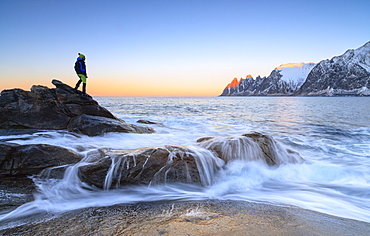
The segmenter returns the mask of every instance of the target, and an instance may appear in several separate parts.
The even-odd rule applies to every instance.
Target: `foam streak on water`
[[[100,104],[127,122],[134,123],[140,119],[153,121],[159,124],[150,125],[157,131],[153,134],[126,134],[112,133],[97,137],[90,137],[63,132],[51,131],[28,135],[0,137],[21,144],[32,144],[43,143],[65,147],[85,155],[85,159],[76,165],[68,167],[63,179],[43,179],[35,180],[39,190],[35,197],[35,201],[25,204],[14,211],[0,216],[4,220],[44,212],[59,212],[93,206],[105,206],[120,203],[131,203],[169,200],[186,201],[210,199],[220,199],[254,201],[265,201],[277,204],[287,204],[347,218],[370,222],[370,121],[369,98],[312,98],[290,97],[186,98],[163,98],[102,97],[96,98]],[[91,153],[98,148],[134,149],[138,148],[171,145],[183,145],[191,148],[201,157],[213,155],[196,142],[198,138],[210,136],[221,138],[231,136],[235,137],[255,131],[273,136],[278,143],[276,150],[285,150],[282,147],[296,151],[306,160],[302,163],[286,163],[276,167],[269,166],[262,162],[245,158],[233,158],[222,168],[207,168],[217,162],[204,158],[196,159],[198,168],[202,173],[204,186],[185,184],[165,184],[141,187],[125,187],[109,190],[110,176],[106,178],[105,189],[98,189],[87,185],[79,180],[77,172],[79,166],[91,161]],[[243,152],[260,154],[259,149],[243,150]],[[116,169],[112,168],[110,174],[114,175]],[[280,151],[280,156],[288,155]],[[121,165],[118,158],[115,163]],[[237,155],[231,152],[230,156]]]

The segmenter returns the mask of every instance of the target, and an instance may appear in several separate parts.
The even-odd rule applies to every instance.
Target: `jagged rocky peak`
[[[225,88],[221,96],[254,96],[277,95],[292,95],[304,82],[307,75],[310,71],[315,65],[314,63],[305,63],[291,63],[283,64],[273,70],[268,77],[262,77],[258,76],[254,80],[252,76],[247,76],[246,79],[242,79],[238,82],[236,78]]]
[[[239,85],[243,80],[243,78],[240,78],[238,82],[238,79],[236,77],[231,81],[232,82],[228,84],[226,88],[232,89],[238,87]],[[246,79],[251,78],[249,79],[253,79],[252,74],[251,76],[250,74],[246,76]]]
[[[240,81],[239,82],[237,78],[234,78],[231,83],[230,82],[227,86],[227,88],[232,89],[230,88],[235,88],[239,85]]]
[[[229,96],[233,94],[234,95],[238,94],[240,90],[239,87],[241,83],[245,80],[253,80],[253,76],[249,74],[249,75],[246,76],[246,79],[240,78],[239,80],[235,77],[226,87],[221,95],[222,96]]]

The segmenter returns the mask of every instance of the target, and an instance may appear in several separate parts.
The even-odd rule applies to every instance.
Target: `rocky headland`
[[[93,136],[101,135],[108,132],[143,133],[154,133],[154,128],[146,127],[129,124],[122,120],[116,117],[106,109],[102,107],[89,95],[85,95],[69,86],[56,79],[51,82],[57,87],[51,89],[45,86],[37,85],[32,86],[30,91],[19,89],[2,90],[0,98],[0,133],[10,129],[24,130],[24,132],[29,132],[33,130],[66,130],[77,133]]]

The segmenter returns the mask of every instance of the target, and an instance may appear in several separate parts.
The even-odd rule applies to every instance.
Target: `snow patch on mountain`
[[[288,68],[284,68],[284,64],[277,68],[281,68],[283,69],[279,69],[280,74],[282,75],[281,80],[287,83],[290,88],[294,90],[298,89],[305,81],[308,75],[312,69],[316,64],[312,63],[300,63],[301,66],[297,66]]]

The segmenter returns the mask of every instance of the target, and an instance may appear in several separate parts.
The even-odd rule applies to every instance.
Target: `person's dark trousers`
[[[81,78],[76,84],[75,89],[77,90],[79,87],[82,81]]]
[[[86,83],[83,83],[83,94],[86,94]]]
[[[76,91],[78,89],[82,81],[81,78],[77,83],[75,87]],[[83,93],[86,93],[86,83],[83,83]]]

